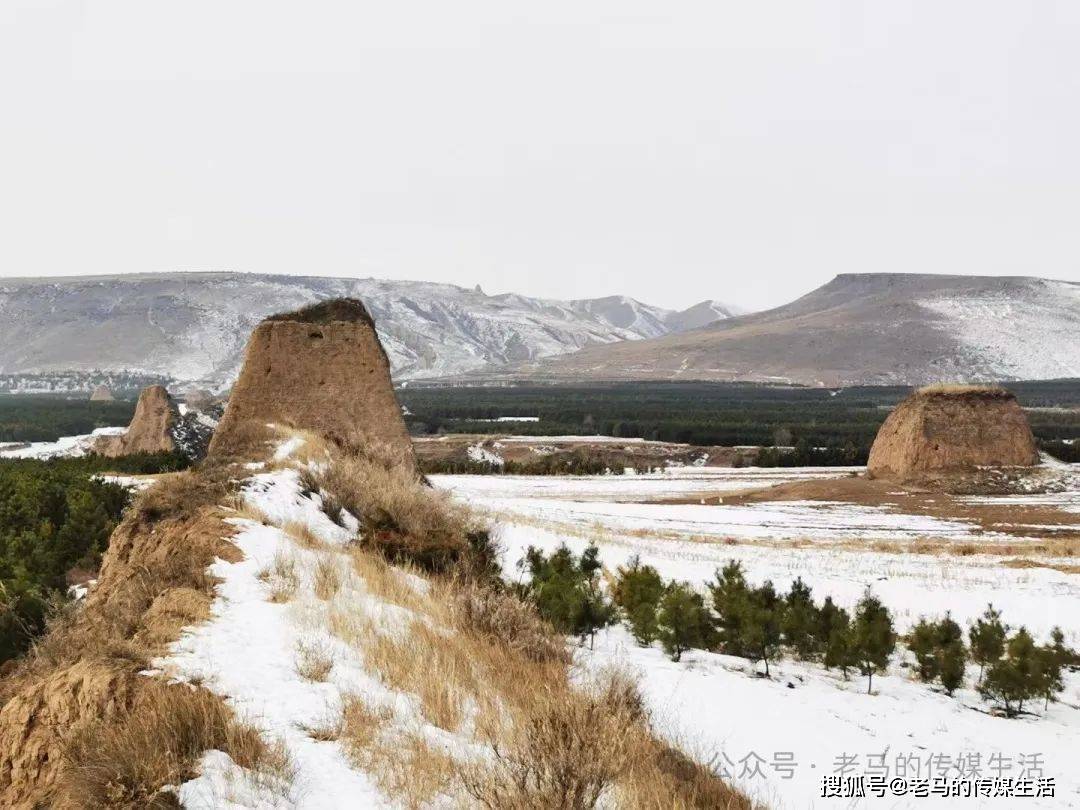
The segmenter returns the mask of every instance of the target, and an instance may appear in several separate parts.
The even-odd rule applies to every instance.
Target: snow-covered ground
[[[733,468],[682,466],[648,474],[588,476],[510,476],[434,475],[428,477],[438,486],[460,494],[471,500],[489,498],[549,498],[566,501],[634,502],[643,500],[738,492],[802,480],[816,480],[846,476],[860,468]]]
[[[15,444],[6,449],[0,445],[0,458],[23,459],[31,458],[44,459],[62,457],[78,457],[86,454],[96,438],[103,436],[113,436],[122,435],[127,432],[127,427],[106,427],[96,429],[90,434],[65,437],[61,437],[55,442],[34,442],[27,445]]]
[[[898,653],[888,676],[876,677],[872,696],[861,676],[848,681],[819,667],[786,660],[774,666],[772,679],[760,678],[746,660],[698,651],[673,664],[658,648],[641,649],[621,627],[602,632],[593,651],[580,650],[579,659],[587,669],[615,663],[632,668],[660,729],[730,775],[740,785],[775,808],[868,807],[1080,807],[1080,781],[1074,769],[1080,754],[1080,677],[1070,674],[1059,703],[1017,720],[990,715],[987,704],[969,686],[952,698],[910,679]],[[889,607],[901,632],[923,615],[938,616],[948,611],[964,626],[993,602],[1014,627],[1024,624],[1042,641],[1054,625],[1062,626],[1071,645],[1080,647],[1080,576],[1046,568],[1002,567],[1002,557],[919,554],[873,550],[872,541],[899,538],[993,539],[972,524],[837,503],[777,503],[673,506],[625,502],[650,497],[745,489],[748,475],[758,487],[767,475],[788,476],[792,471],[730,470],[712,478],[709,470],[641,478],[518,478],[502,476],[434,476],[433,481],[468,502],[497,514],[506,576],[521,576],[515,565],[530,544],[550,551],[563,542],[579,553],[591,540],[598,544],[604,565],[611,570],[637,555],[665,576],[703,586],[728,559],[739,559],[754,584],[770,578],[782,590],[800,575],[821,601],[827,595],[850,609],[868,585]],[[822,776],[845,775],[955,779],[970,772],[977,757],[981,777],[1054,777],[1055,798],[979,799],[908,798],[822,799]],[[1080,505],[1080,494],[1073,492],[1053,496],[1056,505]],[[812,478],[832,471],[799,470],[793,474]],[[1033,502],[1038,496],[1017,496],[1016,502]]]
[[[952,697],[909,679],[902,670],[874,679],[874,695],[866,694],[866,678],[853,675],[849,681],[818,666],[786,661],[773,665],[771,679],[756,677],[756,668],[743,659],[694,651],[675,664],[659,648],[640,648],[623,628],[612,628],[597,637],[595,650],[580,649],[578,659],[589,669],[616,664],[634,672],[658,730],[678,742],[774,810],[802,810],[806,808],[1009,808],[1020,807],[1063,808],[1080,806],[1080,780],[1074,767],[1080,756],[1080,710],[1075,705],[1080,677],[1070,676],[1068,692],[1073,705],[1054,704],[1036,717],[1009,719],[993,716],[976,693],[968,688]],[[981,777],[1054,777],[1057,786],[1055,798],[974,799],[906,798],[822,799],[822,776],[882,774],[887,785],[892,778],[959,780],[972,772],[976,759]]]

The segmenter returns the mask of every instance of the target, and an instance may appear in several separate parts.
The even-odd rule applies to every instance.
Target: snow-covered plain
[[[685,466],[669,468],[656,473],[594,476],[504,476],[434,475],[429,477],[439,487],[460,493],[471,500],[487,498],[549,498],[565,501],[635,502],[643,500],[721,493],[732,493],[797,481],[836,478],[851,474],[860,468],[728,468]],[[550,441],[556,441],[557,437],[543,437]],[[510,441],[512,437],[499,440]]]
[[[64,457],[76,457],[85,455],[97,437],[122,435],[127,432],[127,427],[105,427],[96,429],[90,434],[62,437],[55,442],[34,442],[27,445],[13,443],[6,449],[0,445],[0,458],[17,459],[44,459]]]
[[[975,672],[954,699],[913,680],[898,653],[888,675],[874,679],[874,694],[866,695],[866,678],[846,680],[819,667],[786,660],[774,665],[771,680],[756,676],[758,668],[742,659],[696,651],[674,664],[657,648],[640,648],[622,627],[602,632],[593,651],[582,648],[577,655],[585,669],[615,664],[632,668],[659,729],[729,775],[744,788],[774,808],[867,807],[1080,807],[1080,781],[1073,766],[1080,756],[1080,676],[1069,675],[1059,702],[1020,719],[997,718],[972,688]],[[739,559],[754,584],[770,578],[782,590],[800,575],[821,601],[827,595],[850,609],[868,586],[890,607],[900,632],[924,615],[938,616],[948,611],[964,626],[993,602],[1014,627],[1024,624],[1041,640],[1058,624],[1073,646],[1080,646],[1080,577],[1048,568],[1011,568],[992,555],[950,556],[873,550],[873,541],[895,539],[993,540],[973,525],[838,503],[763,503],[744,506],[640,504],[626,501],[762,486],[767,475],[788,476],[790,471],[728,470],[712,479],[710,470],[652,477],[520,478],[501,476],[434,476],[434,484],[497,516],[506,577],[521,577],[515,565],[530,544],[550,551],[562,543],[579,552],[595,541],[609,571],[636,555],[668,577],[703,586],[728,559]],[[855,763],[846,775],[956,779],[969,773],[977,757],[981,777],[1054,777],[1055,798],[989,799],[896,798],[821,799],[822,777],[836,775],[839,762]],[[1080,505],[1080,492],[1055,494],[1055,504]],[[799,470],[794,475],[814,477],[831,471]]]

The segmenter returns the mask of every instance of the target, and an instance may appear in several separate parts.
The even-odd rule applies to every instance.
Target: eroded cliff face
[[[253,333],[247,347],[244,364],[210,448],[211,455],[243,455],[250,432],[244,426],[274,424],[305,428],[341,445],[359,447],[380,445],[397,458],[414,464],[412,446],[390,379],[390,364],[377,335],[373,321],[361,302],[353,299],[335,299],[296,312],[273,316],[263,321]]]
[[[997,388],[960,387],[956,389],[924,390],[914,393],[897,406],[881,427],[870,452],[867,471],[875,478],[907,478],[930,474],[967,472],[982,467],[1032,466],[1039,463],[1038,450],[1025,414],[1012,394]]]

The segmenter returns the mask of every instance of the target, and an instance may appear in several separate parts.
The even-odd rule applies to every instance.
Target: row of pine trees
[[[689,649],[715,651],[763,663],[766,677],[771,675],[770,664],[785,655],[839,669],[846,678],[853,670],[867,677],[867,692],[872,690],[873,676],[887,670],[899,643],[903,643],[915,658],[915,675],[924,683],[938,683],[949,696],[964,684],[969,662],[979,666],[975,686],[986,699],[999,703],[1009,717],[1019,714],[1030,701],[1041,698],[1048,704],[1063,688],[1064,669],[1080,665],[1080,657],[1065,644],[1063,632],[1055,627],[1049,644],[1039,645],[1023,626],[1013,632],[992,606],[965,632],[948,614],[939,619],[922,619],[904,636],[897,635],[890,610],[868,588],[851,613],[828,597],[818,604],[809,586],[798,577],[786,592],[778,592],[771,581],[751,586],[740,563],[733,560],[718,570],[704,593],[681,581],[664,581],[656,569],[635,559],[617,569],[605,591],[597,546],[591,545],[578,557],[564,545],[548,555],[531,546],[520,564],[530,577],[515,587],[560,631],[591,642],[599,629],[623,620],[638,643],[646,646],[658,641],[675,662]]]

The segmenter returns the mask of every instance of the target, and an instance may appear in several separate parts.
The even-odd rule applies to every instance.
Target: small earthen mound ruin
[[[1013,394],[1001,388],[976,386],[933,386],[914,392],[895,408],[880,428],[869,455],[868,474],[876,478],[911,478],[969,472],[981,467],[1006,467],[1031,466],[1039,463],[1038,450],[1027,419]]]
[[[173,434],[179,415],[175,404],[165,388],[159,384],[146,388],[141,392],[134,415],[126,433],[116,436],[105,436],[98,439],[93,448],[97,454],[113,457],[143,452],[148,453],[171,452],[177,449]]]
[[[376,333],[374,322],[360,300],[336,299],[316,304],[295,312],[271,316],[258,325],[248,342],[244,364],[210,448],[210,455],[243,455],[250,450],[252,429],[272,424],[288,426],[300,425],[343,446],[381,445],[397,459],[414,465],[413,447],[391,382],[389,361]]]
[[[194,460],[204,457],[216,422],[204,414],[189,409],[185,414],[163,386],[155,385],[144,389],[141,393],[133,417],[125,434],[98,437],[92,447],[92,452],[109,457],[117,457],[140,453],[167,453],[179,451]]]
[[[91,394],[90,399],[91,402],[95,402],[114,401],[114,397],[110,389],[105,385],[98,385]]]

